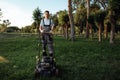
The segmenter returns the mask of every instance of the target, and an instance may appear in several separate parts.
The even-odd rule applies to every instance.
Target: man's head
[[[44,12],[44,16],[45,18],[49,18],[49,11],[47,10]]]

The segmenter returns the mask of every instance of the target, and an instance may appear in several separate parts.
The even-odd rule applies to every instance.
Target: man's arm
[[[52,20],[51,21],[51,29],[53,32],[54,28],[54,24]]]
[[[43,32],[44,28],[43,27],[43,20],[41,20],[39,28],[40,32]]]
[[[39,26],[39,30],[41,33],[42,28],[41,30],[42,26]]]

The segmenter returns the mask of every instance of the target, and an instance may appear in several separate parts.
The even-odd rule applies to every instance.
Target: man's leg
[[[44,43],[42,45],[42,50],[43,56],[47,56],[46,49],[46,45],[48,44]]]
[[[49,56],[53,57],[53,52],[54,54],[53,47],[53,40],[52,35],[49,35],[48,38],[49,38],[48,41],[48,46]]]
[[[51,44],[48,44],[49,56],[53,57],[53,44],[49,43]]]
[[[45,39],[45,35],[43,33],[42,38],[42,50],[43,56],[47,56],[46,50],[46,46],[47,44]]]

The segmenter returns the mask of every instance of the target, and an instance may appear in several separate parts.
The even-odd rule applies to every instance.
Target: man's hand
[[[44,33],[44,29],[40,29],[40,32],[43,33]]]
[[[39,29],[42,34],[44,31],[44,27],[43,28],[41,25]]]
[[[50,33],[53,33],[52,29],[51,31],[50,29]]]

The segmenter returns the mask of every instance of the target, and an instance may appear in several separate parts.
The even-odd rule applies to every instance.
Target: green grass
[[[60,69],[60,73],[61,73],[59,77],[55,77],[47,79],[47,78],[40,80],[120,80],[120,45],[119,40],[117,43],[113,44],[108,44],[110,43],[106,40],[100,43],[95,39],[91,41],[92,40],[87,40],[83,38],[76,39],[76,41],[75,42],[71,42],[61,37],[54,37],[54,44],[55,56],[58,67]],[[37,47],[38,42],[38,38],[36,35],[26,36],[18,35],[16,36],[7,38],[5,37],[0,38],[0,56],[9,61],[7,62],[0,62],[0,80],[34,80],[34,72],[36,59],[35,58],[38,54],[38,45]],[[6,35],[9,36],[9,35],[10,34]]]

